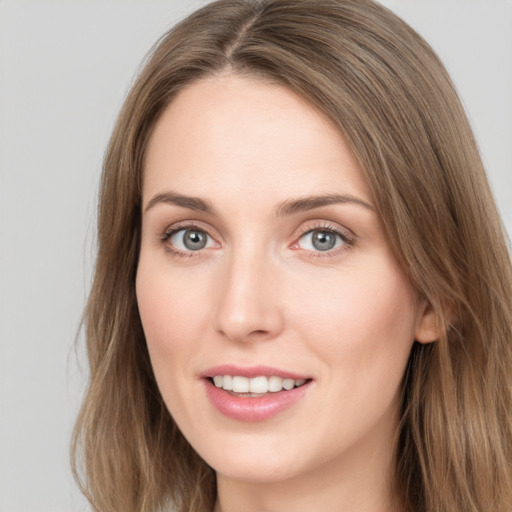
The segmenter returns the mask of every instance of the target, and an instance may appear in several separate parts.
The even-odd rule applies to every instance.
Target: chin
[[[304,449],[294,444],[286,444],[281,440],[274,439],[269,443],[268,435],[264,442],[260,439],[252,439],[248,436],[240,442],[232,442],[227,445],[223,443],[216,443],[210,437],[203,451],[201,445],[197,447],[199,455],[220,475],[230,479],[256,483],[272,483],[287,480],[295,477],[301,473],[308,471],[308,466],[315,466],[312,460],[309,465],[304,457]],[[212,450],[213,445],[217,448]]]
[[[281,460],[262,461],[260,460],[238,460],[236,461],[220,461],[217,465],[213,467],[217,474],[233,480],[261,484],[268,484],[282,482],[296,477],[300,472],[294,464]]]

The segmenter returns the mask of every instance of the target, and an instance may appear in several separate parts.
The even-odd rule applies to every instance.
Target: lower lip
[[[246,422],[255,422],[267,420],[275,416],[284,411],[299,401],[305,394],[312,381],[306,383],[301,386],[288,391],[273,392],[260,397],[246,397],[233,395],[221,388],[217,388],[209,379],[205,379],[206,392],[209,399],[220,413],[229,418]]]

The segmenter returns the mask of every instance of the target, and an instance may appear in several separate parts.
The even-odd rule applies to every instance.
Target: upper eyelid
[[[313,231],[322,230],[329,231],[338,234],[348,241],[353,242],[357,239],[357,235],[350,229],[336,222],[318,219],[304,222],[297,228],[292,236],[292,244],[297,243],[300,238]],[[161,238],[169,239],[173,235],[181,230],[196,229],[204,232],[210,237],[218,243],[222,237],[218,231],[212,226],[205,222],[196,219],[192,220],[177,221],[167,226],[161,233]]]
[[[304,235],[313,231],[319,231],[323,230],[328,231],[342,235],[351,240],[355,240],[357,236],[353,231],[346,227],[341,225],[336,222],[324,221],[313,221],[313,223],[306,226],[301,226],[297,232],[296,237],[304,236]]]
[[[175,222],[169,225],[163,230],[163,234],[173,234],[181,230],[195,230],[202,231],[213,237],[210,232],[214,228],[205,227],[203,222],[196,220],[192,220],[188,221],[181,221]]]

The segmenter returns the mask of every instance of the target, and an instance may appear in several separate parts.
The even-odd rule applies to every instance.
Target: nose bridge
[[[231,250],[224,261],[220,278],[214,322],[215,329],[226,337],[236,341],[248,341],[254,339],[271,338],[277,335],[282,327],[282,320],[277,291],[274,285],[274,279],[277,272],[269,251],[255,241],[246,240]]]

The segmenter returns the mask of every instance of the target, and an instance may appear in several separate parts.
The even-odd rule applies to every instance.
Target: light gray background
[[[0,0],[0,512],[51,512],[87,510],[70,476],[68,457],[69,437],[83,387],[86,362],[80,370],[72,347],[90,280],[94,249],[94,217],[98,181],[103,153],[118,109],[146,51],[171,24],[204,1],[44,1]],[[390,0],[385,2],[427,38],[442,57],[458,86],[475,128],[498,202],[509,232],[512,233],[512,0]]]

